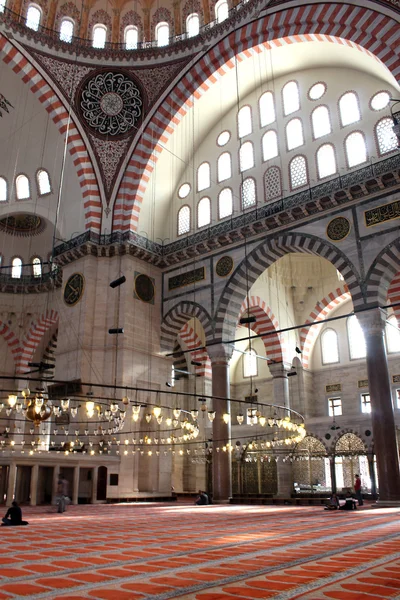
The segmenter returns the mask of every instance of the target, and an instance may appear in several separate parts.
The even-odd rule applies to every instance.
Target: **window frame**
[[[239,174],[241,174],[252,169],[256,166],[255,159],[255,155],[254,144],[252,140],[246,140],[246,141],[240,144],[239,143],[238,154],[238,160]],[[242,166],[242,152],[244,147],[249,148],[251,147],[252,153],[252,166],[249,166],[243,169]]]
[[[373,108],[372,103],[374,98],[378,95],[384,93],[391,97],[391,93],[386,89],[381,89],[373,94],[370,98],[369,102],[369,106],[370,110],[375,112],[377,113],[383,110],[388,109],[390,105],[390,100],[387,105],[382,108],[378,109]]]
[[[394,407],[394,408],[400,410],[400,387],[393,387],[393,391],[395,395],[395,398],[393,403]]]
[[[285,134],[286,152],[290,152],[299,148],[305,145],[306,144],[304,132],[304,127],[302,119],[297,116],[290,119],[289,119],[285,125]],[[290,148],[289,149],[288,127],[293,121],[296,121],[300,122],[302,135],[302,143],[297,145]]]
[[[211,198],[208,196],[204,196],[197,201],[196,213],[197,229],[203,229],[207,227],[210,227],[212,222],[212,213]],[[208,200],[209,214],[210,218],[208,223],[201,225],[199,225],[199,208],[201,203],[206,200]]]
[[[171,27],[169,22],[164,20],[156,24],[154,32],[155,34],[155,40],[158,48],[159,47],[165,47],[169,45],[170,43],[171,31]],[[161,44],[159,43],[158,34],[159,30],[167,27],[168,31],[168,41],[165,43]]]
[[[217,161],[217,182],[220,183],[227,180],[232,178],[233,173],[232,164],[232,157],[230,152],[228,151],[224,151],[218,156]],[[219,162],[220,164],[220,159],[227,154],[229,157],[230,170],[230,174],[228,177],[220,178],[220,167]]]
[[[253,126],[253,115],[252,106],[249,104],[243,104],[237,112],[236,118],[237,132],[237,139],[240,140],[252,134],[254,129]],[[247,108],[248,108],[250,113],[250,131],[240,136],[239,117],[240,113]]]
[[[21,280],[23,276],[23,263],[24,265],[23,258],[19,255],[14,255],[13,257],[12,255],[10,266],[11,271],[10,274],[12,279],[15,280]],[[14,277],[13,274],[13,269],[15,268],[13,264],[14,260],[19,260],[21,261],[21,265],[19,265],[20,270],[20,274],[18,277]]]
[[[267,126],[271,125],[276,122],[277,118],[276,111],[276,105],[274,92],[271,90],[266,90],[266,91],[262,93],[258,100],[258,108],[259,116],[260,128],[269,127]],[[262,124],[262,120],[261,101],[264,96],[268,95],[269,94],[270,94],[272,98],[272,102],[274,110],[274,118],[272,121]]]
[[[396,315],[393,313],[386,319],[385,330],[385,340],[386,344],[387,354],[398,354],[400,353],[400,349],[398,350],[391,350],[389,346],[389,337],[387,332],[389,327],[397,327],[400,336],[399,320],[398,320]],[[396,326],[392,325],[390,322],[391,319],[395,319],[397,324]]]
[[[399,149],[398,142],[397,138],[395,133],[393,131],[393,135],[395,136],[396,143],[397,142],[395,147],[390,150],[386,152],[381,152],[381,148],[379,143],[379,139],[377,131],[377,129],[380,123],[385,120],[388,120],[393,122],[393,120],[390,116],[386,115],[380,118],[376,123],[374,127],[374,132],[375,142],[377,153],[379,157],[387,156]]]
[[[332,134],[333,130],[332,125],[332,120],[329,108],[329,106],[325,104],[321,104],[319,105],[314,107],[310,114],[310,121],[313,141],[319,140],[324,137]],[[321,108],[325,108],[327,112],[328,116],[329,124],[330,128],[329,132],[323,134],[318,136],[315,135],[315,130],[314,125],[313,116],[316,111]]]
[[[124,28],[124,37],[123,35],[125,49],[129,51],[131,50],[135,50],[138,48],[139,40],[139,29],[136,25],[130,24]],[[129,31],[136,31],[137,37],[136,46],[128,48],[127,45],[126,36]]]
[[[0,176],[0,180],[4,181],[5,185],[6,199],[4,200],[0,200],[0,205],[4,204],[9,202],[9,186],[7,178],[3,176]]]
[[[328,405],[328,416],[332,418],[338,417],[343,415],[343,406],[342,397],[340,396],[329,396],[327,397]],[[340,408],[340,413],[336,413],[335,409]],[[338,405],[335,405],[334,401],[338,401]]]
[[[203,161],[198,167],[196,173],[196,192],[199,193],[211,187],[211,166],[209,161]],[[199,172],[200,168],[204,165],[208,165],[208,172],[209,182],[207,186],[203,187],[200,190],[199,185]]]
[[[256,180],[253,176],[249,176],[244,179],[243,180],[240,185],[240,200],[241,210],[244,211],[251,210],[257,207],[257,184]],[[254,183],[255,197],[255,201],[252,205],[247,207],[243,207],[243,187],[244,183],[249,179],[251,179]]]
[[[191,222],[192,217],[191,213],[191,209],[190,205],[186,204],[184,204],[179,208],[177,216],[177,237],[181,237],[185,235],[189,235],[191,231],[192,227],[192,220]],[[179,234],[179,216],[183,208],[188,208],[189,212],[189,227],[188,231],[183,232]]]
[[[34,31],[39,31],[40,28],[43,15],[43,11],[41,7],[37,4],[34,2],[30,2],[26,11],[25,26]],[[29,10],[32,8],[36,9],[39,13],[39,20],[37,24],[37,28],[29,26],[28,23],[28,18]]]
[[[273,202],[275,199],[282,198],[283,193],[282,184],[282,172],[279,166],[275,165],[270,165],[264,172],[263,176],[264,196],[264,203]],[[277,169],[279,173],[280,187],[280,194],[271,198],[267,199],[266,184],[266,173],[272,169]]]
[[[315,155],[316,165],[317,176],[319,181],[333,177],[337,176],[338,170],[338,164],[336,152],[336,149],[333,143],[329,142],[324,142],[326,143],[321,144],[316,151]],[[335,171],[332,173],[327,175],[321,176],[320,171],[319,164],[318,155],[321,149],[326,146],[330,146],[332,149],[335,162]]]
[[[34,280],[41,279],[43,276],[43,262],[42,258],[38,255],[33,255],[31,258],[31,266],[32,276],[36,279]],[[35,260],[39,260],[40,264],[40,274],[36,275],[35,276],[34,267],[34,262]]]
[[[19,173],[15,178],[15,197],[17,202],[24,202],[32,199],[32,194],[31,183],[29,177],[24,173]],[[21,177],[25,177],[28,182],[28,184],[29,196],[23,198],[19,198],[18,195],[18,179]]]
[[[229,18],[229,4],[227,0],[219,0],[215,3],[214,8],[214,14],[216,23],[220,23],[223,22]],[[227,12],[226,17],[220,20],[218,17],[218,12],[222,5],[223,7],[225,4],[227,8]]]
[[[344,138],[343,142],[344,146],[344,152],[346,163],[348,169],[356,169],[365,164],[368,163],[369,159],[368,147],[367,146],[365,133],[363,131],[359,130],[355,130],[348,133],[348,135]],[[366,156],[365,161],[358,163],[354,165],[350,165],[349,160],[347,146],[347,141],[349,137],[357,133],[359,134],[363,137],[365,146],[366,154]]]
[[[363,333],[366,351],[364,356],[357,357],[353,357],[352,355],[351,348],[352,347],[350,335],[350,330],[349,323],[350,319],[354,318],[357,319],[356,315],[352,314],[354,315],[349,316],[346,320],[347,339],[349,352],[349,359],[350,361],[359,360],[365,360],[367,355],[367,350],[364,333]],[[362,330],[361,324],[360,326],[361,330]]]
[[[369,414],[371,413],[371,409],[370,392],[368,391],[369,392],[364,392],[360,393],[361,413],[364,414]],[[369,400],[368,402],[364,402],[364,398],[368,396]],[[363,410],[368,407],[369,405],[369,410]]]
[[[106,46],[107,42],[108,30],[107,26],[103,23],[95,23],[92,28],[92,48],[97,49],[104,49]],[[94,46],[95,36],[95,31],[101,29],[105,31],[105,35],[104,44],[103,46]]]
[[[75,31],[75,22],[71,17],[67,16],[63,16],[61,19],[60,23],[59,32],[59,40],[65,43],[72,43]],[[68,22],[72,24],[72,33],[71,38],[69,41],[65,39],[61,38],[62,29],[62,25],[64,22]]]
[[[339,340],[339,337],[337,331],[331,327],[328,327],[321,332],[320,339],[321,362],[322,366],[329,366],[335,364],[340,364]],[[337,360],[333,361],[326,361],[324,358],[324,351],[323,338],[326,334],[332,332],[334,332],[336,339],[337,356]]]
[[[234,196],[232,188],[229,186],[225,186],[218,194],[217,200],[218,214],[218,220],[226,219],[231,218],[234,213]],[[232,199],[232,212],[228,215],[221,217],[220,204],[220,196],[224,190],[230,190]]]
[[[189,14],[186,18],[186,20],[185,24],[187,37],[190,39],[190,38],[194,37],[199,34],[200,30],[200,16],[198,12],[194,12]],[[194,20],[195,16],[197,19],[198,27],[198,31],[194,34],[190,35],[189,30],[189,24],[190,20]]]
[[[251,377],[257,377],[258,375],[257,353],[254,348],[247,348],[246,352],[243,356],[243,379],[247,379]],[[250,354],[255,358],[254,362],[255,366],[255,372],[256,373],[246,374],[246,359],[247,361]]]
[[[288,172],[290,189],[291,191],[295,191],[308,186],[309,184],[309,176],[308,165],[307,156],[303,154],[295,154],[297,155],[293,156],[289,162],[288,167]],[[306,183],[303,184],[295,187],[294,188],[292,184],[291,169],[291,165],[294,160],[299,157],[301,157],[305,160],[306,176]]]
[[[279,157],[279,145],[278,134],[276,130],[274,129],[267,129],[269,130],[265,131],[261,137],[261,147],[262,159],[262,163],[266,163]],[[264,139],[271,133],[275,134],[277,155],[267,158],[265,158],[264,147]]]
[[[281,92],[282,112],[284,117],[287,117],[299,111],[301,111],[301,103],[300,90],[299,85],[297,80],[293,79],[292,79],[288,81],[282,86]],[[286,112],[285,107],[285,94],[284,89],[291,83],[295,83],[297,88],[298,98],[298,107],[297,109],[290,112]]]
[[[339,118],[340,126],[342,129],[349,126],[353,125],[362,121],[362,116],[360,103],[358,93],[354,90],[348,90],[345,92],[339,97],[338,102],[338,106]],[[359,112],[359,119],[355,121],[353,121],[344,125],[343,122],[342,115],[342,111],[340,105],[341,100],[348,94],[354,94],[356,98],[357,103]]]
[[[49,172],[45,169],[41,167],[41,168],[37,169],[35,176],[36,183],[38,196],[43,197],[52,194],[53,192],[50,176]],[[47,192],[42,193],[40,190],[39,177],[40,172],[44,172],[47,174],[49,185],[50,190]]]

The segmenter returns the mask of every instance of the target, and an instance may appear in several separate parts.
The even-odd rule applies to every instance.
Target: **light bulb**
[[[14,407],[17,402],[17,395],[13,394],[10,394],[8,397],[8,403],[11,408],[15,408]]]
[[[230,419],[230,415],[227,413],[225,413],[222,418],[223,418],[224,423],[227,424],[229,423]]]
[[[156,418],[160,416],[161,414],[161,407],[157,406],[156,405],[153,409],[153,413]]]
[[[180,413],[181,415],[181,409],[179,408],[177,408],[173,410],[173,414],[175,418],[175,419],[179,419]]]
[[[243,423],[244,419],[244,415],[241,413],[237,415],[237,421],[240,426]]]
[[[210,422],[213,422],[215,418],[216,414],[216,411],[208,411],[208,417]]]

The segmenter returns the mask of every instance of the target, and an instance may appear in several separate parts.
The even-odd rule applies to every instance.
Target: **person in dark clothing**
[[[26,525],[29,523],[22,520],[22,512],[16,501],[13,501],[11,506],[8,510],[5,516],[2,520],[2,526],[13,526]]]
[[[209,500],[207,494],[204,492],[200,490],[199,489],[198,495],[195,502],[196,505],[207,505],[209,504]]]

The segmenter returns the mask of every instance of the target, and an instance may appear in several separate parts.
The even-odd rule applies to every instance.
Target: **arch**
[[[322,6],[316,3],[300,11],[298,7],[286,9],[279,8],[254,22],[251,28],[245,25],[232,32],[204,54],[202,58],[187,71],[173,89],[166,91],[165,98],[145,125],[140,142],[134,141],[129,152],[131,156],[121,182],[114,206],[113,221],[113,231],[137,230],[140,211],[146,187],[162,148],[158,143],[159,139],[165,144],[179,122],[193,105],[192,96],[199,98],[228,71],[235,68],[235,61],[231,60],[236,52],[237,60],[242,61],[247,56],[258,53],[260,48],[269,50],[284,45],[320,41],[349,46],[384,63],[397,79],[400,72],[400,48],[394,49],[389,43],[397,34],[398,24],[396,20],[374,10],[341,3],[331,3],[328,10],[321,10]],[[343,15],[343,24],[338,26],[339,15]],[[346,34],[346,39],[339,37]]]
[[[270,308],[259,296],[250,296],[249,301],[246,297],[241,306],[238,317],[238,321],[244,313],[249,313],[257,318],[256,322],[250,324],[250,329],[256,333],[256,335],[269,334],[262,338],[269,364],[272,362],[282,362],[284,357],[286,357],[286,349],[282,339],[276,331],[280,329],[278,321],[275,317]]]
[[[27,370],[29,370],[28,363],[32,361],[34,354],[40,343],[45,332],[58,323],[58,319],[59,317],[57,311],[52,309],[43,314],[36,322],[32,324],[21,345],[21,351],[17,363],[17,373],[23,373]]]
[[[203,376],[211,379],[211,362],[207,352],[206,348],[202,348],[202,349],[191,352],[191,360],[202,363],[202,365],[191,365],[191,369],[197,377]],[[201,340],[194,329],[186,322],[181,329],[178,336],[188,350],[198,348],[203,345]]]
[[[8,325],[1,321],[0,322],[0,334],[5,340],[10,350],[15,362],[17,363],[20,352],[21,351],[20,342],[16,335]]]
[[[165,352],[172,351],[176,337],[184,325],[192,318],[197,318],[203,326],[206,340],[211,339],[212,335],[212,321],[207,311],[197,303],[189,301],[182,301],[169,310],[165,316],[161,325],[161,347]]]
[[[303,233],[289,233],[267,239],[263,241],[250,252],[247,257],[242,260],[229,279],[221,295],[215,314],[215,334],[218,339],[227,340],[233,338],[235,324],[225,317],[229,314],[239,314],[241,304],[246,296],[247,290],[266,269],[283,256],[292,252],[304,253],[317,255],[326,259],[333,264],[346,280],[355,308],[364,304],[363,291],[356,268],[340,250],[329,242],[312,235]]]
[[[329,314],[341,304],[351,299],[351,295],[346,284],[329,294],[317,303],[307,319],[305,323],[311,323],[315,321],[323,321],[328,318]],[[310,355],[315,341],[320,331],[321,326],[319,325],[308,327],[303,327],[300,332],[300,346],[302,351],[303,365],[304,368],[309,368]]]
[[[389,286],[388,293],[388,303],[391,304],[399,303],[399,306],[393,307],[393,312],[399,322],[400,318],[400,272],[399,270],[393,278]]]
[[[11,42],[0,33],[0,54],[4,63],[8,64],[16,74],[20,75],[23,81],[36,96],[43,105],[62,135],[67,131],[69,117],[68,112],[57,95],[33,65],[15,48]],[[101,228],[102,206],[100,191],[92,163],[84,141],[73,120],[71,120],[68,135],[68,148],[76,169],[84,203],[86,229],[100,233]]]
[[[365,306],[385,306],[387,302],[388,292],[392,282],[399,270],[400,262],[400,239],[397,238],[385,247],[378,255],[371,265],[365,278],[366,284],[366,297]]]

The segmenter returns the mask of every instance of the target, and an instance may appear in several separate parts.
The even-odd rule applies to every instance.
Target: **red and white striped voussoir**
[[[0,334],[5,340],[8,346],[15,361],[17,361],[20,354],[21,349],[19,340],[15,334],[8,325],[0,321]]]
[[[346,284],[342,288],[338,288],[320,301],[316,305],[305,322],[310,323],[316,321],[324,321],[334,309],[351,298],[351,296]],[[320,330],[320,325],[303,327],[300,332],[300,342],[302,351],[303,365],[304,368],[309,368],[309,360],[314,341]]]
[[[35,67],[13,45],[10,41],[0,34],[0,51],[3,61],[10,66],[15,73],[21,76],[22,80],[37,97],[48,113],[62,135],[68,131],[67,145],[77,171],[78,178],[84,199],[85,223],[86,228],[100,233],[102,209],[98,185],[92,164],[85,144],[79,132],[59,98]]]
[[[251,296],[248,301],[247,297],[243,302],[239,314],[238,321],[244,313],[249,312],[257,318],[255,323],[250,324],[250,328],[258,335],[269,333],[270,334],[262,338],[266,353],[267,358],[277,362],[282,362],[286,353],[284,345],[282,343],[282,337],[277,332],[279,329],[279,324],[269,306],[258,296]]]
[[[400,303],[400,272],[398,272],[392,281],[389,287],[388,292],[388,301],[392,304],[396,303]],[[398,321],[400,321],[400,306],[398,306],[393,308],[394,313]]]
[[[276,12],[251,23],[232,33],[213,48],[188,72],[163,101],[147,126],[140,144],[134,149],[119,189],[113,215],[113,230],[137,229],[141,206],[146,188],[155,164],[162,149],[158,141],[165,143],[193,103],[193,98],[199,98],[226,73],[235,67],[235,59],[241,61],[252,54],[267,50],[297,43],[324,41],[353,48],[382,62],[389,68],[395,77],[400,74],[400,60],[398,46],[398,22],[377,11],[343,3],[322,3],[296,7]]]
[[[191,360],[201,362],[202,366],[194,365],[193,366],[196,376],[204,376],[211,379],[211,362],[206,349],[202,348],[191,353]],[[185,323],[179,333],[179,336],[186,346],[188,350],[198,348],[203,345],[202,341],[192,327]]]
[[[40,343],[46,331],[58,322],[58,313],[54,310],[50,310],[39,318],[36,322],[32,324],[21,345],[17,363],[17,373],[22,373],[29,368],[28,363],[32,361],[34,354]]]

